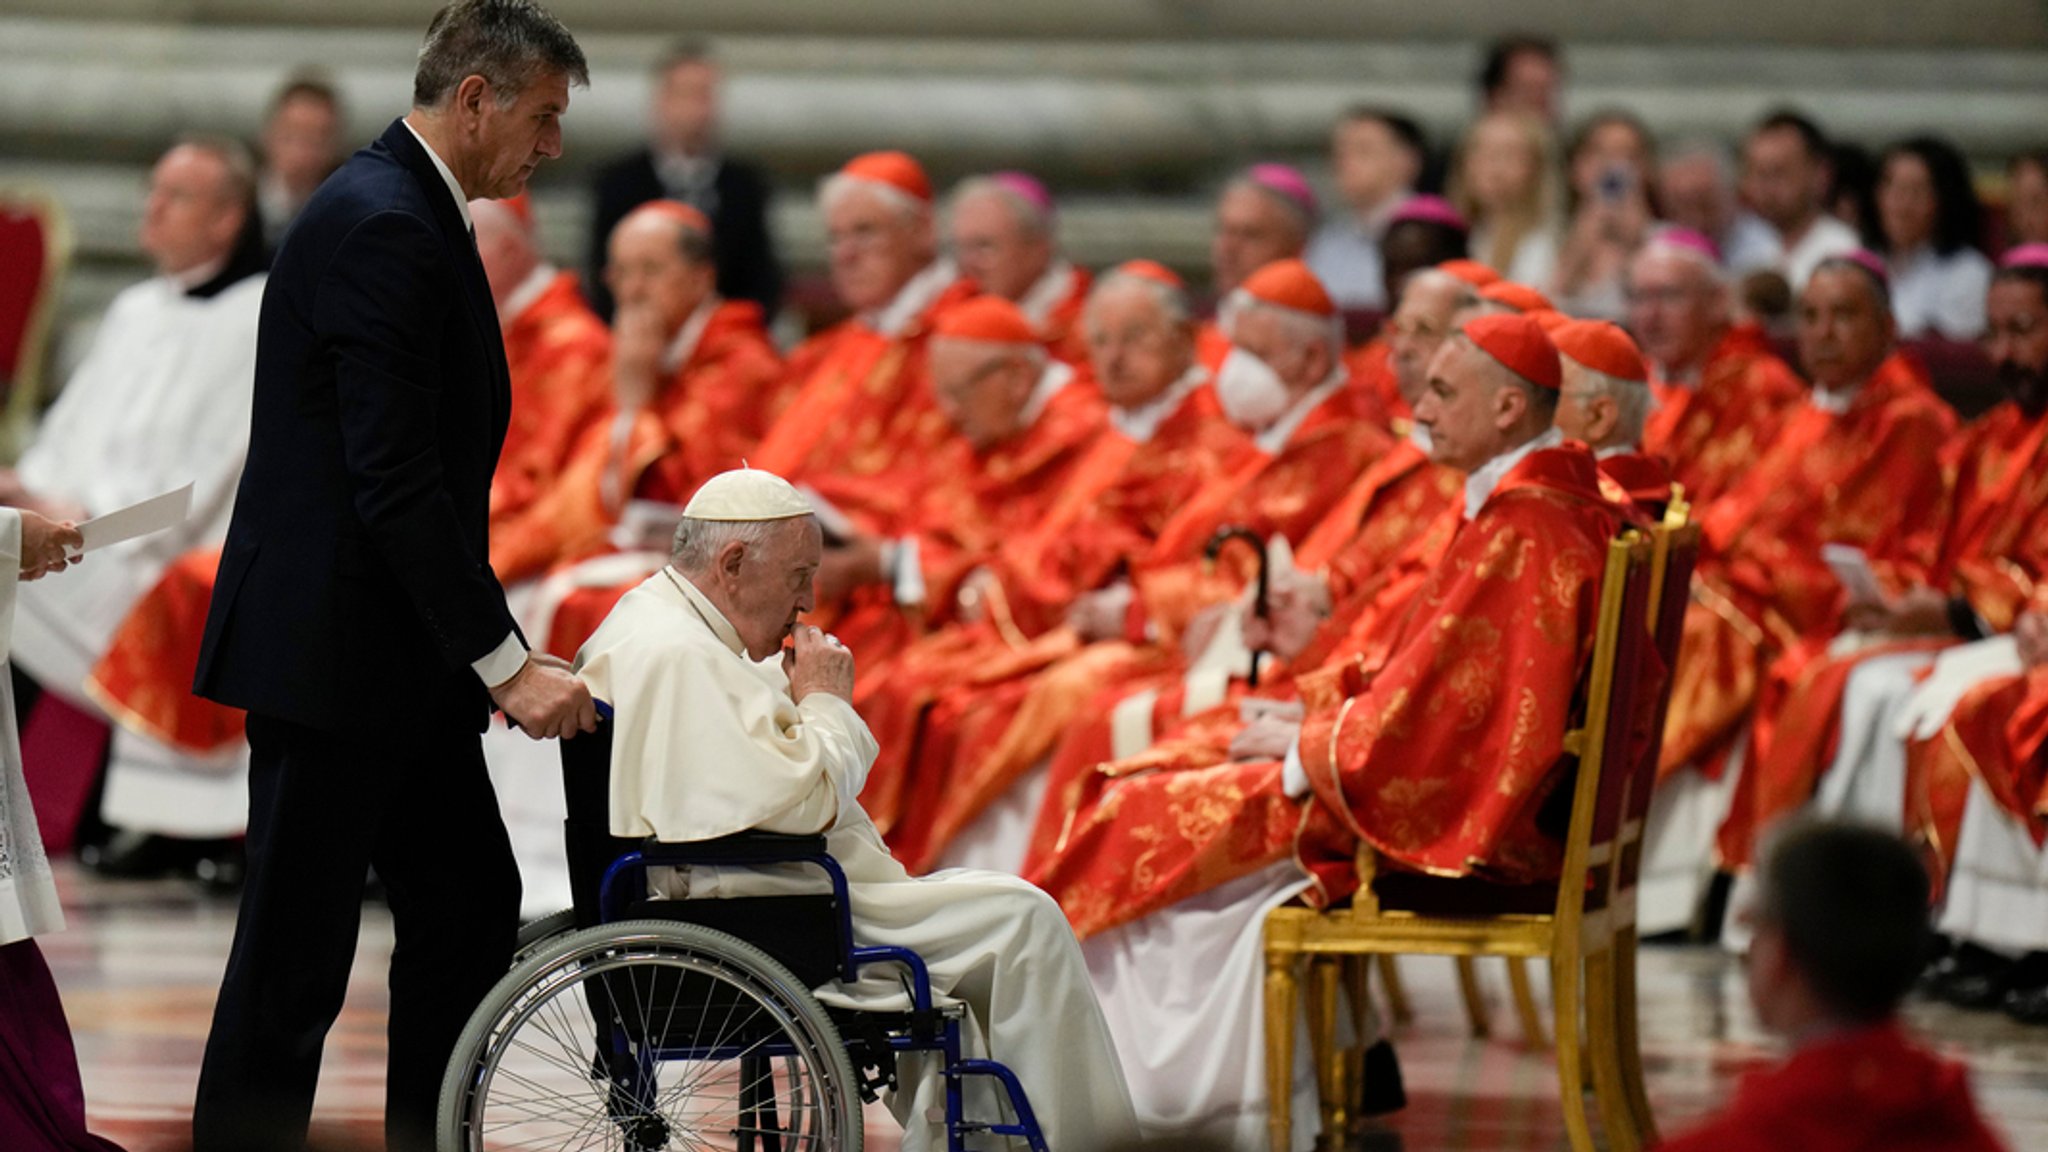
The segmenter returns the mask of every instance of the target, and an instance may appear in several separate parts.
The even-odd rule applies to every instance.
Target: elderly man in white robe
[[[17,604],[10,656],[37,686],[90,715],[102,714],[86,690],[86,679],[127,614],[176,557],[223,539],[247,450],[259,311],[267,264],[254,207],[255,165],[246,150],[231,140],[193,136],[169,148],[153,169],[140,231],[140,244],[156,265],[156,276],[122,291],[109,307],[85,358],[67,382],[14,471],[0,470],[0,502],[80,521],[192,483],[191,511],[182,526],[112,547],[71,578],[24,589]],[[168,749],[146,736],[117,728],[112,756],[141,765],[137,772],[111,772],[102,817],[133,834],[111,851],[134,860],[143,856],[144,834],[218,838],[240,831],[246,795],[224,816],[191,809]],[[72,777],[92,772],[97,764],[39,765],[39,771]],[[206,764],[202,777],[232,766]]]
[[[893,859],[857,799],[878,747],[852,706],[854,658],[836,639],[796,620],[810,608],[823,542],[812,507],[794,487],[766,471],[741,469],[708,480],[688,504],[675,536],[671,563],[626,595],[578,655],[577,667],[594,694],[614,707],[610,818],[613,835],[699,841],[752,829],[793,834],[822,834],[847,875],[857,944],[906,946],[926,958],[935,994],[965,1003],[965,1050],[1005,1062],[1019,1075],[1053,1149],[1105,1148],[1136,1136],[1136,1122],[1120,1064],[1071,930],[1053,900],[1016,877],[958,869],[914,879]],[[944,1147],[943,1081],[929,1053],[908,1062],[890,1108],[905,1126],[905,1149]],[[652,872],[653,895],[682,899],[753,894],[780,881],[757,873],[703,867]],[[899,1008],[903,996],[893,978],[876,973],[855,984],[819,988],[822,1000],[850,1007]],[[989,1116],[994,1094],[969,1094],[969,1115]]]

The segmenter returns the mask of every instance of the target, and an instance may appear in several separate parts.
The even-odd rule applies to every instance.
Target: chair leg
[[[1414,1016],[1412,1003],[1409,998],[1397,964],[1397,956],[1387,953],[1381,953],[1375,959],[1387,1000],[1390,1017],[1395,1024],[1405,1026],[1413,1022]]]
[[[1348,1115],[1353,1105],[1362,1104],[1365,1086],[1365,1051],[1370,1042],[1379,1038],[1373,1024],[1374,1014],[1369,996],[1370,973],[1375,962],[1390,962],[1391,955],[1381,954],[1377,956],[1347,955],[1342,958],[1340,967],[1351,1026],[1351,1044],[1343,1049],[1340,1070],[1344,1104]]]
[[[1291,1152],[1291,1116],[1295,1019],[1297,1004],[1296,955],[1289,951],[1268,948],[1266,954],[1265,1001],[1266,1064],[1268,1088],[1269,1138],[1271,1152]]]
[[[1521,957],[1505,957],[1511,989],[1524,1039],[1531,1048],[1542,1049],[1550,1044],[1534,995],[1527,958]]]
[[[1306,995],[1312,1054],[1315,1064],[1322,1129],[1326,1139],[1345,1131],[1349,1120],[1344,1079],[1342,1074],[1343,1054],[1337,1044],[1338,999],[1341,980],[1340,959],[1334,956],[1317,955],[1309,959]]]
[[[1597,1103],[1610,1152],[1637,1152],[1641,1145],[1624,1082],[1617,1031],[1615,985],[1615,957],[1611,946],[1585,958],[1586,1050]]]
[[[1640,1049],[1637,977],[1637,937],[1631,927],[1617,933],[1614,943],[1614,989],[1616,1028],[1621,1072],[1636,1130],[1642,1145],[1653,1146],[1659,1142],[1658,1130],[1646,1090]]]
[[[1475,960],[1468,956],[1457,956],[1456,961],[1459,986],[1473,1037],[1484,1039],[1490,1035],[1490,1023],[1488,1010],[1479,985]]]
[[[1595,1152],[1584,1097],[1585,1084],[1581,1059],[1580,1018],[1581,974],[1576,941],[1568,941],[1552,957],[1551,981],[1556,1040],[1554,1047],[1564,1121],[1573,1152]]]

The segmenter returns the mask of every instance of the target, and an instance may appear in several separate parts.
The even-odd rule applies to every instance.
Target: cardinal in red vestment
[[[1030,876],[1057,897],[1083,936],[1144,916],[1293,854],[1318,883],[1305,894],[1313,903],[1340,899],[1349,893],[1352,854],[1361,837],[1399,867],[1520,881],[1555,873],[1561,854],[1559,831],[1538,818],[1565,772],[1562,744],[1576,684],[1590,649],[1599,574],[1620,514],[1600,493],[1592,455],[1551,428],[1561,372],[1554,347],[1533,319],[1501,314],[1471,321],[1436,356],[1417,418],[1430,429],[1433,459],[1466,472],[1466,522],[1419,592],[1377,665],[1365,653],[1341,652],[1298,680],[1298,705],[1262,707],[1219,746],[1213,729],[1097,769],[1095,790],[1077,810],[1060,845]]]

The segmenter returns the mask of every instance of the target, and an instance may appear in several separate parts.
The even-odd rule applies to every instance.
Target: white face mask
[[[1249,431],[1260,431],[1271,425],[1285,413],[1294,399],[1284,382],[1263,360],[1241,348],[1230,349],[1217,374],[1215,384],[1222,407],[1231,422]]]

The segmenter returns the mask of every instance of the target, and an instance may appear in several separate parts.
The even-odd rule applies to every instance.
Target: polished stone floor
[[[42,940],[74,1026],[94,1127],[135,1152],[168,1152],[188,1146],[189,1111],[216,985],[231,939],[235,908],[178,882],[109,882],[67,867],[60,878],[72,929]],[[1555,1077],[1546,1055],[1521,1043],[1499,970],[1489,970],[1494,1039],[1469,1037],[1448,960],[1408,957],[1402,963],[1417,1019],[1396,1033],[1411,1105],[1366,1137],[1366,1147],[1437,1151],[1565,1148]],[[1736,962],[1711,949],[1663,948],[1646,951],[1641,973],[1644,1045],[1650,1093],[1667,1131],[1724,1099],[1744,1071],[1773,1059],[1775,1049],[1755,1028]],[[383,1071],[383,965],[391,943],[388,916],[374,906],[367,911],[348,1002],[328,1046],[316,1108],[315,1143],[325,1149],[377,1147]],[[1945,1051],[1970,1063],[1981,1104],[2017,1149],[2048,1148],[2048,1029],[2026,1029],[1999,1017],[1916,1004],[1911,1021]],[[885,1113],[870,1112],[870,1147],[894,1150],[893,1124]]]

